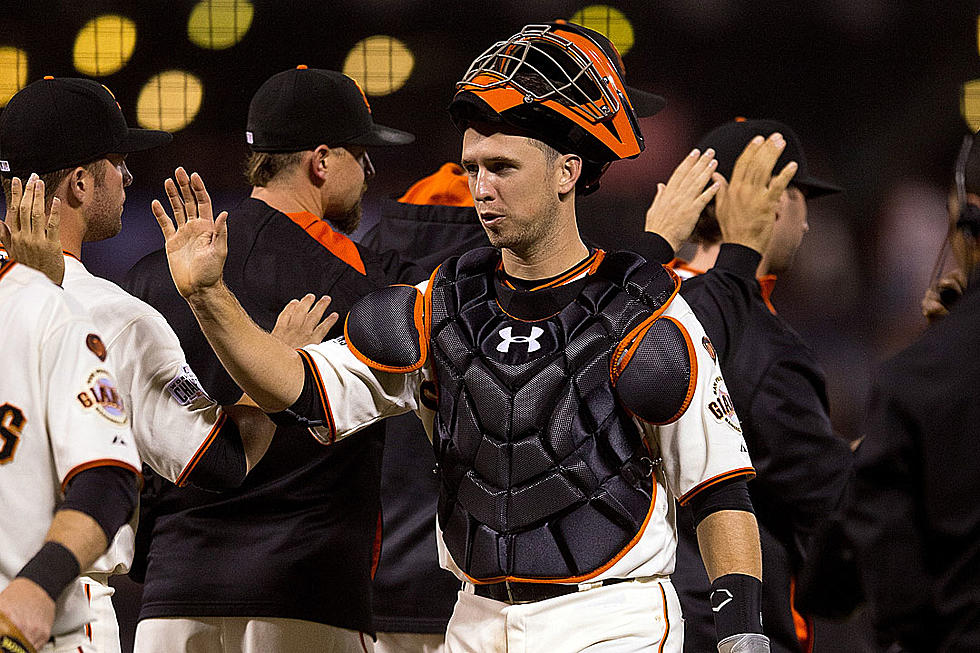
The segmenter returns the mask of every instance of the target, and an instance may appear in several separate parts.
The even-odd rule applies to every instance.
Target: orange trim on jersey
[[[547,584],[556,583],[570,584],[588,581],[600,575],[612,567],[634,547],[642,538],[653,514],[659,489],[657,483],[654,482],[650,505],[642,525],[635,536],[625,545],[623,549],[606,563],[592,572],[574,577],[536,578],[526,578],[514,576],[503,576],[486,579],[478,580],[462,572],[468,581],[474,584],[490,584],[504,581]],[[644,438],[644,446],[649,450]]]
[[[700,275],[705,273],[705,271],[691,267],[687,261],[679,258],[675,258],[663,266],[671,270],[681,270],[689,273],[693,275]]]
[[[592,274],[604,258],[605,252],[598,248],[591,256],[565,273],[547,283],[531,288],[530,292],[552,287],[563,285],[575,279],[584,273]]]
[[[0,262],[0,280],[12,269],[16,266],[17,262],[11,259],[8,259]]]
[[[427,359],[428,349],[427,338],[424,337],[425,328],[424,323],[424,298],[416,287],[406,284],[391,284],[395,286],[406,286],[414,289],[416,293],[413,314],[414,324],[419,335],[420,358],[417,362],[407,366],[387,366],[374,361],[358,350],[351,340],[348,333],[349,312],[344,322],[344,337],[348,348],[356,358],[371,368],[393,373],[406,373],[415,371],[421,368]]]
[[[663,611],[665,627],[665,631],[658,648],[658,653],[663,653],[664,648],[670,631],[670,627],[666,594],[662,583],[658,584],[662,595],[663,605]]]
[[[801,647],[802,653],[813,653],[815,638],[815,631],[812,618],[808,617],[797,611],[795,602],[796,586],[796,580],[795,576],[790,576],[790,604],[794,625],[796,635]]]
[[[370,576],[372,580],[374,579],[379,565],[380,560],[383,532],[383,519],[380,510],[377,519],[375,536],[372,549],[372,559]]]
[[[329,436],[329,443],[331,444],[335,441],[336,435],[336,427],[329,401],[319,370],[309,353],[301,349],[296,349],[297,353],[305,360],[311,370],[319,397],[328,421],[330,435]]]
[[[777,314],[776,310],[771,301],[771,297],[777,278],[775,274],[768,274],[756,278],[760,286],[762,298],[767,307],[774,315]]]
[[[200,446],[175,481],[176,487],[184,487],[189,476],[211,445],[219,432],[226,422],[228,418],[227,412],[222,411],[219,417]]]
[[[284,214],[292,221],[303,229],[306,233],[323,246],[335,256],[339,258],[362,274],[366,276],[366,269],[355,243],[345,236],[334,231],[327,222],[308,212],[301,212]]]
[[[77,466],[68,472],[61,484],[62,492],[66,489],[71,480],[79,473],[93,468],[105,466],[113,466],[122,468],[131,471],[136,474],[142,487],[143,477],[141,471],[129,464],[119,460],[118,459],[99,459],[87,462]]]
[[[745,480],[750,480],[755,477],[756,473],[753,467],[746,467],[732,470],[723,473],[709,479],[696,486],[678,499],[679,503],[683,506],[687,504],[694,496],[707,488],[724,481],[742,476],[748,477]]]
[[[70,252],[66,250],[62,250],[63,255],[74,259],[80,263],[81,263],[81,259],[77,256]]]

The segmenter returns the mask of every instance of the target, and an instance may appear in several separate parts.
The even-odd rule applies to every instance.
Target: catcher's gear
[[[459,126],[473,119],[496,119],[529,132],[560,151],[578,154],[587,160],[584,190],[593,190],[608,162],[638,156],[645,146],[637,120],[637,115],[652,115],[665,105],[661,97],[626,87],[621,58],[612,43],[600,33],[562,21],[538,25],[529,25],[507,40],[498,42],[476,58],[457,86],[457,92],[450,106],[450,113]]]
[[[751,633],[730,636],[718,643],[718,649],[719,653],[770,653],[770,641],[765,635]]]
[[[36,649],[29,643],[27,637],[23,635],[18,627],[2,613],[0,613],[0,652],[5,653],[36,653]]]

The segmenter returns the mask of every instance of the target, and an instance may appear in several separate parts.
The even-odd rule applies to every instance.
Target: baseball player
[[[290,351],[253,325],[221,280],[228,223],[192,206],[175,211],[176,229],[159,204],[153,208],[165,236],[172,275],[226,368],[263,409],[291,414],[327,445],[387,416],[415,410],[433,440],[440,479],[437,537],[441,564],[464,582],[447,633],[448,651],[682,650],[683,628],[676,594],[670,582],[675,547],[674,500],[693,507],[705,563],[715,592],[719,651],[769,651],[760,621],[761,566],[758,533],[745,482],[754,474],[725,383],[701,326],[681,297],[677,276],[632,254],[588,249],[577,234],[575,195],[594,190],[610,162],[638,155],[644,146],[633,105],[661,104],[660,98],[625,87],[620,56],[606,37],[577,26],[559,22],[528,27],[478,56],[458,86],[449,112],[463,131],[462,163],[483,226],[493,246],[445,261],[425,284],[385,288],[356,303],[346,318],[345,338]]]
[[[83,629],[92,617],[81,585],[75,582],[80,570],[88,567],[105,549],[115,532],[130,518],[136,504],[140,462],[129,427],[129,412],[116,384],[105,347],[87,315],[42,274],[10,260],[0,262],[0,330],[9,359],[0,380],[0,509],[5,525],[0,540],[0,647],[4,653],[93,651]]]
[[[90,274],[79,258],[82,242],[109,238],[120,231],[125,189],[133,181],[125,161],[127,153],[155,147],[171,140],[166,132],[128,128],[117,101],[107,88],[89,79],[46,78],[26,86],[11,99],[0,118],[0,149],[8,207],[20,204],[22,178],[37,172],[24,190],[33,196],[40,187],[41,206],[60,200],[60,239],[46,236],[36,221],[10,222],[12,245],[25,244],[13,257],[56,275],[60,262],[65,292],[88,310],[116,367],[119,394],[131,410],[132,430],[143,462],[176,485],[190,484],[214,490],[236,487],[269,445],[275,426],[256,409],[245,406],[218,407],[204,392],[186,361],[176,335],[158,312],[109,281]],[[119,651],[120,644],[108,578],[113,573],[127,573],[133,557],[135,518],[114,537],[108,552],[92,565],[86,565],[85,588],[97,617],[88,630],[97,651]],[[27,245],[31,239],[49,245],[31,250]]]

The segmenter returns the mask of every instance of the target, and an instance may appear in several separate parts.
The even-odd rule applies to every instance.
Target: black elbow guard
[[[724,510],[736,510],[754,513],[753,507],[745,478],[740,476],[719,483],[696,494],[691,498],[688,505],[692,510],[695,528],[708,516],[713,513]]]

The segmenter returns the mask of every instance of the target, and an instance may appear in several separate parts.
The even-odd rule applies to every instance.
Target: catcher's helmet
[[[605,36],[587,28],[562,21],[539,25],[529,25],[507,40],[495,44],[474,60],[459,83],[449,110],[458,127],[472,120],[501,121],[524,130],[562,152],[579,154],[587,161],[581,185],[587,193],[596,188],[598,179],[611,161],[638,156],[645,147],[636,117],[653,115],[664,106],[664,98],[625,86],[623,63],[614,46]]]

